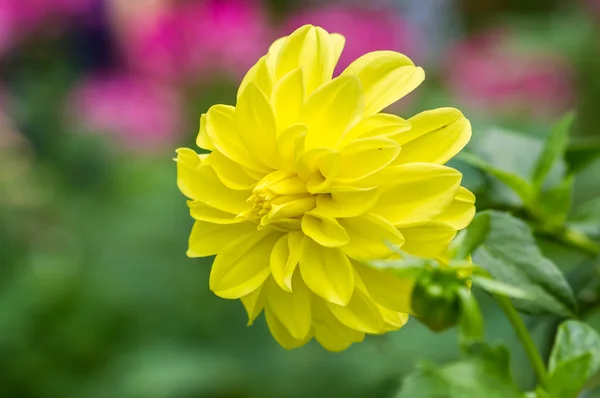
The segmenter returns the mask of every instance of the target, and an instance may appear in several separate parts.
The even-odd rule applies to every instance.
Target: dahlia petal
[[[328,307],[336,318],[347,327],[364,333],[377,334],[384,332],[384,323],[383,318],[376,304],[366,295],[358,289],[355,289],[351,299],[346,306],[342,306],[332,303],[328,303]]]
[[[340,152],[336,150],[327,148],[315,148],[305,152],[299,157],[296,165],[298,176],[306,181],[310,181],[311,177],[318,175],[323,181],[327,180],[331,180],[336,177],[339,170],[339,164]]]
[[[210,256],[218,253],[234,240],[249,235],[256,231],[256,225],[250,222],[223,225],[202,221],[195,221],[189,239],[189,246],[186,254],[189,257],[201,257]]]
[[[301,216],[315,207],[316,203],[316,198],[312,195],[308,195],[299,197],[293,200],[286,199],[286,201],[280,204],[274,200],[272,203],[272,208],[268,215],[269,219],[290,218]]]
[[[344,135],[341,146],[349,144],[355,139],[360,138],[383,137],[391,137],[408,130],[411,128],[410,123],[406,120],[392,114],[381,113],[377,113],[363,119],[349,131]]]
[[[435,258],[446,250],[449,244],[456,235],[456,230],[447,224],[435,221],[430,221],[408,226],[399,227],[400,231],[407,240],[402,247],[403,251],[416,256],[427,258]]]
[[[275,152],[277,137],[277,133],[274,114],[267,96],[251,81],[246,87],[239,100],[235,109],[235,118],[241,139],[250,153],[255,155],[261,163],[270,168],[276,168]]]
[[[340,223],[347,232],[350,238],[348,244],[343,247],[343,251],[352,258],[357,259],[376,259],[385,258],[392,254],[392,250],[387,246],[390,244],[401,247],[404,243],[404,238],[400,232],[388,221],[382,217],[372,214],[365,214],[358,217],[340,219]]]
[[[269,48],[268,53],[266,57],[266,63],[269,70],[272,76],[275,77],[276,75],[276,71],[277,61],[279,57],[279,54],[283,45],[287,41],[288,35],[283,37],[279,38],[273,42]]]
[[[312,299],[313,321],[313,327],[315,338],[323,347],[330,351],[338,352],[348,348],[353,342],[361,342],[364,338],[364,333],[347,327],[338,320],[331,312],[324,301],[319,298]]]
[[[233,161],[248,168],[259,172],[266,173],[270,172],[271,170],[255,158],[248,150],[242,141],[236,125],[235,112],[235,107],[224,105],[215,105],[210,108],[206,115],[206,131],[215,148],[224,155]]]
[[[471,127],[470,123],[459,110],[452,108],[441,108],[417,114],[410,119],[411,129],[393,137],[402,146],[402,152],[393,164],[399,164],[415,162],[425,162],[443,164],[456,155],[469,142],[471,135]]]
[[[303,339],[298,339],[294,338],[286,328],[279,320],[271,310],[267,307],[265,310],[265,316],[269,330],[277,342],[284,348],[289,350],[300,347],[304,345],[312,339],[312,333],[310,333]]]
[[[256,231],[235,240],[229,239],[230,243],[221,250],[219,250],[212,267],[209,283],[211,290],[217,295],[223,298],[235,299],[249,294],[261,285],[271,273],[269,265],[271,252],[277,240],[281,237],[281,233],[264,230]],[[207,244],[214,244],[214,236],[204,237]]]
[[[376,187],[352,191],[340,191],[323,194],[317,196],[315,213],[321,214],[330,217],[336,218],[341,217],[345,218],[358,216],[367,212],[377,203],[379,197]]]
[[[307,149],[319,147],[334,148],[346,132],[359,122],[364,109],[363,96],[361,91],[360,82],[355,76],[338,77],[323,85],[308,98],[300,114],[300,121],[308,126],[308,130],[305,143]]]
[[[204,165],[211,166],[223,184],[229,188],[236,190],[250,190],[257,183],[257,179],[247,173],[245,168],[222,154],[215,150],[207,156],[203,162]]]
[[[303,215],[301,226],[304,233],[320,245],[326,247],[341,247],[348,243],[350,239],[347,232],[345,230],[336,219],[312,212],[308,212]]]
[[[334,47],[334,42],[330,37],[329,33],[322,28],[309,25],[305,25],[294,32],[289,36],[282,45],[278,55],[276,67],[276,73],[277,79],[280,79],[288,73],[297,68],[302,68],[305,86],[307,95],[311,93],[325,82],[331,79],[335,65],[336,50]]]
[[[271,102],[276,119],[277,131],[280,132],[298,121],[300,113],[304,103],[304,86],[302,69],[298,68],[288,73],[279,80],[274,87],[271,96]]]
[[[271,280],[267,280],[267,306],[272,313],[295,339],[302,340],[308,335],[311,329],[311,313],[309,291],[298,273],[292,280],[293,288],[293,292],[287,292],[281,289],[278,284]]]
[[[379,305],[377,306],[381,314],[384,321],[384,329],[386,332],[390,331],[394,331],[399,329],[404,326],[407,322],[409,317],[408,314],[394,311],[388,309]]]
[[[342,72],[341,76],[357,76],[361,83],[365,98],[365,107],[364,116],[370,116],[375,114],[400,99],[413,90],[423,81],[425,76],[422,68],[416,67],[410,59],[402,54],[391,51],[375,51],[362,56],[352,63]]]
[[[339,173],[337,178],[340,180],[340,184],[345,184],[352,185],[352,181],[366,177],[382,169],[393,161],[397,157],[400,152],[400,146],[394,141],[390,139],[377,137],[356,140],[342,149],[340,157]]]
[[[330,33],[330,40],[332,41],[334,53],[334,66],[333,64],[334,69],[338,62],[344,49],[346,40],[345,37],[340,34],[336,33],[332,33],[331,35]]]
[[[195,220],[204,221],[217,224],[233,224],[246,221],[240,218],[236,218],[236,214],[231,213],[220,210],[205,204],[205,203],[198,201],[188,201],[188,206],[190,210],[190,214]]]
[[[309,237],[304,237],[302,242],[299,266],[303,280],[311,291],[327,301],[341,305],[346,305],[350,300],[354,287],[354,272],[349,260],[341,250],[334,248],[328,248],[321,246]]]
[[[284,130],[279,134],[277,142],[277,161],[280,167],[285,170],[292,170],[294,167],[296,159],[298,153],[302,153],[299,149],[303,147],[303,143],[307,130],[307,126],[303,124],[294,124]]]
[[[412,313],[411,306],[411,298],[414,281],[410,279],[401,279],[389,272],[366,266],[353,262],[354,267],[369,294],[374,301],[381,306],[397,312],[408,313]]]
[[[252,325],[254,321],[262,311],[264,307],[263,301],[264,301],[263,295],[264,283],[249,294],[244,296],[240,297],[240,299],[246,310],[248,317],[248,321],[247,325],[250,326]]]
[[[247,85],[252,82],[266,95],[270,97],[273,86],[273,79],[267,63],[267,56],[262,56],[259,60],[246,74],[241,82],[237,92],[237,99],[239,100]]]
[[[462,175],[457,170],[444,166],[427,163],[412,163],[396,166],[389,166],[376,176],[381,179],[382,184],[386,182],[391,185],[382,187],[379,201],[372,211],[380,215],[395,225],[399,225],[430,220],[442,213],[452,202],[460,186]]]
[[[303,236],[300,231],[291,231],[280,238],[273,248],[270,259],[270,267],[273,278],[278,285],[286,292],[292,292],[292,277],[299,261],[300,255],[300,247]]]
[[[457,230],[465,229],[469,225],[473,218],[476,210],[474,205],[475,201],[475,196],[467,189],[461,186],[458,191],[451,205],[441,214],[434,218],[434,220],[448,225]]]
[[[206,150],[212,151],[216,149],[210,139],[206,130],[206,114],[202,114],[200,118],[200,125],[199,132],[197,136],[196,141],[197,146]]]
[[[177,159],[177,184],[182,193],[193,200],[202,202],[209,206],[228,213],[238,214],[247,208],[246,200],[251,191],[240,191],[232,190],[223,184],[212,167],[203,164],[198,156],[194,151],[187,149],[179,149]]]

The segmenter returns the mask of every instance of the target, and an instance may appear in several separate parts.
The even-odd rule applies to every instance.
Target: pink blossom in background
[[[87,13],[94,11],[96,7],[100,5],[103,0],[0,0],[0,56],[12,48],[21,39],[42,29],[48,24],[61,19],[80,17]]]
[[[338,74],[355,59],[368,52],[379,50],[394,50],[405,54],[417,62],[419,55],[417,49],[419,49],[418,36],[415,31],[394,9],[386,8],[367,8],[340,4],[340,5],[317,6],[297,13],[291,16],[285,24],[284,35],[305,24],[319,25],[331,33],[339,33],[345,36],[346,43],[335,73]]]
[[[154,14],[153,18],[142,17],[129,19],[128,26],[117,27],[116,31],[120,33],[126,59],[134,69],[149,73],[153,76],[174,81],[196,81],[212,76],[215,72],[239,78],[249,69],[268,48],[271,37],[266,13],[260,1],[238,0],[213,0],[208,1],[185,3],[175,3],[170,8]]]
[[[574,101],[574,93],[572,71],[567,61],[559,54],[541,49],[520,49],[515,46],[516,39],[511,32],[503,30],[494,30],[467,39],[451,49],[447,57],[446,80],[451,92],[467,105],[474,108],[500,114],[527,114],[534,117],[554,117],[572,106]]]
[[[71,119],[84,130],[88,132],[109,134],[126,146],[134,150],[146,150],[172,144],[178,137],[181,128],[180,103],[179,99],[172,91],[158,86],[147,80],[140,80],[140,78],[122,75],[92,78],[82,82],[78,88],[72,93],[67,111]]]

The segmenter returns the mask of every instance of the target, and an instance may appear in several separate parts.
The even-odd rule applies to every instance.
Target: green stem
[[[543,360],[522,319],[513,306],[511,301],[506,297],[498,295],[493,295],[501,308],[509,320],[524,348],[528,358],[538,378],[539,383],[545,390],[547,387],[546,368]]]

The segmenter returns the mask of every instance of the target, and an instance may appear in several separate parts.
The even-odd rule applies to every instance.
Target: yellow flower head
[[[393,254],[387,243],[401,247],[404,252],[431,259],[442,255],[458,230],[467,227],[474,214],[474,196],[461,185],[461,173],[443,165],[466,145],[471,135],[471,126],[458,109],[444,108],[423,112],[407,120],[381,111],[417,87],[424,79],[424,71],[403,54],[389,51],[374,51],[355,60],[339,77],[331,78],[344,45],[345,37],[308,24],[273,43],[267,54],[250,69],[239,87],[236,106],[214,105],[201,118],[197,146],[212,152],[202,156],[187,147],[177,150],[178,186],[187,197],[194,223],[189,242],[188,257],[216,256],[210,275],[210,289],[220,297],[242,300],[251,324],[263,309],[272,334],[281,345],[289,349],[303,345],[313,337],[328,350],[338,351],[364,339],[364,334],[380,334],[401,328],[408,320],[412,282],[364,265],[369,260],[389,258]]]

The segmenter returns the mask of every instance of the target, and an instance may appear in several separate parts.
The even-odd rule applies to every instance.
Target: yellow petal
[[[236,190],[251,190],[257,182],[257,180],[246,172],[245,168],[217,151],[214,151],[204,159],[203,164],[206,165],[211,166],[223,184],[229,188]]]
[[[348,243],[350,238],[347,233],[337,220],[333,218],[311,212],[306,212],[303,217],[301,226],[304,233],[320,245],[327,247],[340,247]]]
[[[223,298],[237,299],[250,293],[261,285],[270,274],[269,264],[271,252],[277,240],[281,237],[281,233],[263,230],[252,233],[235,240],[230,239],[230,244],[220,250],[213,264],[210,276],[210,289],[217,295]]]
[[[196,141],[197,146],[206,150],[210,150],[211,151],[215,149],[215,148],[210,139],[206,130],[206,114],[202,114],[200,118],[200,126],[198,135]]]
[[[237,123],[237,127],[242,141],[250,153],[255,155],[261,163],[270,168],[276,168],[275,151],[277,136],[277,132],[275,122],[275,118],[268,97],[251,81],[246,87],[239,99],[235,111],[235,118]]]
[[[296,274],[293,278],[293,292],[285,292],[272,280],[267,281],[267,306],[272,313],[295,339],[302,340],[309,334],[311,327],[311,312],[309,294],[309,290],[301,279],[300,275]]]
[[[462,176],[457,170],[444,166],[427,163],[411,163],[398,166],[387,167],[379,177],[391,185],[382,187],[380,199],[372,211],[382,216],[393,224],[398,225],[430,220],[442,213],[452,202],[459,188]]]
[[[321,28],[309,25],[305,25],[294,32],[288,37],[282,45],[278,56],[276,68],[276,75],[279,80],[288,73],[298,68],[303,68],[304,84],[307,95],[327,81],[331,79],[335,65],[336,50],[328,32]]]
[[[341,250],[334,248],[328,248],[321,246],[309,237],[304,237],[301,248],[300,261],[300,269],[303,280],[311,291],[327,301],[341,305],[346,305],[350,300],[354,287],[354,272],[349,260]]]
[[[320,298],[316,298],[312,301],[313,317],[313,329],[316,340],[325,348],[330,351],[337,352],[341,351],[347,348],[354,342],[361,342],[364,338],[364,333],[347,327],[338,320],[331,312],[324,301]]]
[[[361,332],[373,334],[378,334],[384,332],[384,323],[382,315],[377,306],[370,298],[358,289],[355,290],[350,301],[346,306],[342,306],[328,302],[328,307],[336,318],[345,325],[350,328]]]
[[[434,218],[434,220],[448,225],[457,230],[465,229],[469,225],[473,218],[476,210],[474,205],[475,201],[475,196],[467,189],[463,187],[460,187],[451,205],[441,214]]]
[[[416,115],[408,120],[413,128],[403,133],[399,134],[393,137],[402,146],[402,153],[393,164],[400,164],[414,162],[426,162],[444,164],[453,157],[469,142],[471,135],[471,125],[461,112],[453,108],[440,108],[434,110],[426,111]]]
[[[252,82],[267,96],[271,95],[273,84],[273,78],[267,64],[267,56],[264,56],[247,72],[239,86],[237,94],[237,99],[239,100],[247,85]]]
[[[277,162],[280,168],[288,171],[293,170],[296,162],[296,158],[300,152],[301,154],[304,143],[304,139],[307,131],[307,126],[303,124],[295,124],[288,127],[279,134],[277,142]]]
[[[189,246],[186,254],[189,257],[203,257],[213,255],[218,253],[234,240],[252,234],[256,231],[256,225],[250,222],[223,225],[202,221],[195,221],[189,239]]]
[[[217,209],[199,201],[188,201],[187,203],[190,210],[191,215],[195,220],[204,221],[217,224],[231,224],[238,223],[246,221],[237,217],[236,219],[237,214],[227,212]]]
[[[278,197],[271,201],[272,208],[268,215],[269,219],[290,218],[300,216],[314,208],[316,204],[316,198],[312,195],[300,195],[294,199],[287,197]]]
[[[304,103],[304,87],[302,69],[298,68],[290,72],[284,76],[276,83],[271,96],[271,102],[275,115],[277,127],[277,131],[280,132],[292,125],[298,122],[299,116]]]
[[[242,141],[238,131],[235,116],[235,107],[224,105],[214,105],[208,111],[206,115],[206,131],[215,148],[224,155],[233,161],[248,168],[259,172],[266,173],[270,172],[270,169],[256,159],[247,149]]]
[[[336,150],[325,148],[314,148],[303,153],[298,159],[296,164],[298,176],[307,182],[307,188],[309,192],[315,194],[325,192],[333,183],[339,171],[339,164],[340,152]]]
[[[435,258],[446,250],[450,241],[456,236],[456,230],[449,225],[438,222],[430,221],[412,225],[414,226],[399,227],[400,232],[402,233],[406,240],[402,248],[403,251],[416,256],[427,258]]]
[[[354,267],[370,296],[377,304],[394,311],[405,313],[411,313],[412,311],[410,306],[411,302],[412,290],[414,285],[414,281],[409,279],[401,279],[397,277],[390,272],[366,266],[353,262]]]
[[[345,133],[360,121],[364,106],[362,93],[359,80],[353,76],[345,77],[338,77],[325,84],[315,91],[307,100],[305,105],[300,114],[300,121],[308,126],[308,130],[305,143],[306,149],[320,147],[335,148]]]
[[[392,137],[408,130],[411,128],[410,123],[396,115],[383,113],[378,113],[365,118],[364,118],[345,135],[340,146],[347,145],[357,138],[384,137]]]
[[[397,157],[400,152],[400,146],[394,141],[390,139],[377,137],[373,138],[357,139],[350,144],[343,148],[341,152],[338,179],[340,184],[345,184],[352,185],[352,181],[366,177],[382,169],[393,161]]]
[[[264,307],[263,301],[264,300],[262,292],[264,287],[264,283],[249,294],[241,297],[240,299],[246,310],[248,317],[248,326],[252,325],[254,321],[262,311]]]
[[[182,193],[193,200],[202,202],[207,205],[216,209],[234,214],[238,214],[243,211],[248,207],[246,200],[250,196],[250,191],[244,191],[232,190],[223,184],[213,169],[213,168],[200,162],[200,158],[191,150],[183,148],[178,150],[177,167],[177,184]]]
[[[424,72],[422,68],[416,67],[410,59],[402,54],[391,51],[376,51],[364,55],[356,60],[345,69],[341,76],[357,76],[362,84],[363,91],[365,96],[365,116],[373,115],[400,99],[413,90],[424,80]]]
[[[280,238],[274,247],[270,259],[270,267],[273,278],[278,285],[285,291],[292,292],[292,277],[299,261],[300,255],[300,246],[302,241],[303,235],[300,231],[291,231]]]
[[[300,347],[306,344],[312,338],[312,334],[310,332],[303,340],[295,339],[268,307],[265,310],[265,316],[269,330],[277,342],[284,348],[289,350]]]
[[[393,311],[381,306],[378,306],[383,318],[384,322],[384,329],[386,332],[390,331],[394,331],[399,329],[405,325],[408,321],[409,315],[405,313],[397,312]]]
[[[342,53],[345,45],[345,41],[346,41],[345,37],[340,34],[336,33],[332,33],[331,35],[330,33],[330,38],[333,44],[334,54],[334,69],[337,64]]]
[[[269,48],[268,53],[266,57],[266,63],[269,70],[272,76],[276,76],[276,66],[280,51],[283,45],[287,41],[288,35],[283,37],[279,38],[273,42]]]
[[[349,256],[355,259],[380,259],[389,256],[393,251],[388,247],[388,243],[398,247],[403,245],[404,239],[401,233],[389,222],[383,218],[374,214],[367,214],[357,217],[340,219],[340,223],[347,232],[350,238],[349,243],[343,247],[344,252]]]
[[[365,213],[371,209],[377,202],[379,198],[377,188],[368,188],[366,189],[351,191],[340,191],[323,194],[317,196],[315,213],[322,214],[326,216],[336,218],[341,217],[345,218],[350,217],[355,217]]]

